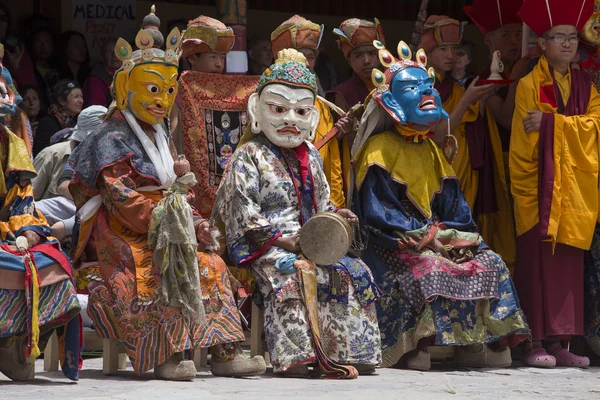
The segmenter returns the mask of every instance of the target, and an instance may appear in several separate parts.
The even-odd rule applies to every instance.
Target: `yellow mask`
[[[594,11],[592,15],[587,22],[580,33],[581,38],[585,41],[596,46],[600,46],[600,0],[594,0]]]
[[[119,71],[115,77],[114,84],[117,106],[119,110],[127,109],[131,112],[140,120],[153,125],[159,123],[169,115],[177,95],[178,85],[177,81],[178,71],[176,66],[156,63],[142,63],[134,67],[129,73],[124,70]]]

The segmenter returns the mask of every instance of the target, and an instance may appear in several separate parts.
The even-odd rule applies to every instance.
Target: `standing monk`
[[[377,51],[373,45],[373,41],[377,40],[385,44],[383,28],[375,17],[373,22],[354,18],[343,21],[339,28],[334,29],[334,33],[340,38],[336,42],[353,71],[352,77],[334,88],[328,93],[328,98],[345,111],[347,111],[358,103],[364,103],[365,99],[374,88],[371,79],[372,70],[380,66]],[[341,149],[344,189],[347,190],[350,180],[350,151],[356,132],[356,128],[341,133],[337,138],[342,141]],[[354,119],[346,117],[351,120],[354,125]]]
[[[484,41],[490,51],[490,62],[495,51],[500,51],[504,70],[501,74],[504,79],[514,80],[509,84],[501,87],[487,100],[486,104],[492,112],[497,125],[501,143],[507,185],[510,189],[510,178],[508,172],[508,155],[512,118],[515,106],[516,88],[519,80],[529,72],[529,57],[520,58],[522,42],[522,21],[517,14],[524,0],[476,0],[472,6],[465,7],[465,11],[485,36]],[[491,73],[489,63],[479,75],[481,79],[487,79]]]
[[[502,256],[511,271],[514,263],[515,253],[514,227],[505,176],[505,171],[500,140],[496,123],[492,113],[480,101],[493,93],[494,85],[476,86],[478,78],[475,78],[466,91],[449,75],[455,61],[457,47],[462,37],[463,24],[449,17],[432,15],[427,19],[420,45],[427,54],[429,65],[434,68],[437,76],[435,87],[442,99],[444,108],[450,115],[450,120],[442,122],[436,126],[434,139],[439,145],[450,130],[458,142],[458,153],[452,164],[460,183],[460,187],[474,215],[479,231],[488,245]]]
[[[272,53],[276,54],[286,48],[294,48],[305,56],[309,70],[313,73],[318,54],[318,50],[324,27],[296,15],[279,26],[271,35]],[[342,168],[338,138],[334,138],[319,150],[323,161],[324,172],[331,190],[331,199],[337,208],[345,208],[345,197],[343,187]],[[314,142],[321,139],[334,128],[334,120],[329,108],[321,99],[317,98],[314,102],[320,117],[315,133]],[[335,125],[340,130],[352,127],[347,118],[342,118]]]
[[[517,258],[515,272],[515,281],[532,331],[533,341],[529,350],[521,360],[528,365],[542,367],[566,366],[585,367],[589,365],[589,358],[577,357],[561,346],[560,340],[569,340],[574,335],[582,335],[584,328],[583,301],[584,251],[590,248],[598,213],[598,178],[600,114],[600,96],[592,82],[591,76],[569,66],[578,52],[578,33],[593,11],[593,0],[579,0],[568,2],[560,0],[526,0],[518,15],[539,37],[538,42],[543,54],[537,66],[519,82],[516,97],[516,106],[512,124],[510,155],[511,190],[514,198],[517,235]]]
[[[233,297],[226,265],[217,255],[196,251],[196,238],[200,251],[212,242],[207,221],[196,211],[182,206],[177,218],[190,224],[173,223],[169,236],[180,239],[181,249],[193,249],[178,257],[156,257],[149,244],[149,227],[160,215],[154,212],[168,189],[172,196],[181,196],[189,203],[193,203],[193,192],[175,185],[174,146],[165,132],[161,122],[170,111],[177,95],[178,54],[180,41],[179,31],[175,27],[166,39],[167,51],[153,47],[155,38],[143,29],[137,34],[136,43],[140,49],[134,52],[126,41],[119,39],[115,51],[123,65],[115,74],[113,85],[117,108],[109,110],[109,115],[95,134],[80,144],[68,160],[76,171],[69,187],[82,222],[76,229],[75,246],[72,251],[74,260],[97,260],[99,265],[89,286],[88,312],[100,337],[123,341],[136,373],[141,374],[153,368],[156,378],[172,380],[192,380],[196,373],[193,362],[183,360],[184,350],[211,347],[213,355],[210,369],[214,375],[239,376],[260,374],[265,371],[264,359],[257,358],[250,360],[244,357],[237,343],[244,339],[237,307]],[[204,308],[205,320],[187,317],[190,304]]]

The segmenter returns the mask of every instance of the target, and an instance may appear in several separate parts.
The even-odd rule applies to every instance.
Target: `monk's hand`
[[[524,118],[523,122],[525,131],[527,133],[535,132],[540,130],[543,112],[536,110],[528,110],[528,116]]]
[[[494,84],[477,85],[479,78],[478,76],[473,79],[472,84],[470,84],[461,100],[465,102],[470,105],[490,96],[495,92],[496,88]]]
[[[336,139],[340,140],[342,139],[353,131],[356,122],[356,118],[350,114],[348,114],[342,117],[335,123],[335,127],[337,128],[338,132],[336,135]]]
[[[276,239],[273,243],[274,245],[292,253],[296,253],[300,251],[300,249],[298,243],[298,237],[297,235],[295,236],[288,236],[284,237],[282,236]]]
[[[31,230],[26,230],[19,236],[24,236],[27,240],[28,244],[28,248],[30,248],[34,247],[38,244],[39,244],[42,238],[39,234]]]
[[[340,209],[337,211],[337,215],[338,214],[347,220],[347,221],[352,222],[356,221],[358,219],[357,217],[351,210],[347,209]]]
[[[204,251],[207,246],[213,245],[213,238],[211,234],[210,225],[209,221],[205,220],[196,226],[196,235],[198,242],[200,251]]]

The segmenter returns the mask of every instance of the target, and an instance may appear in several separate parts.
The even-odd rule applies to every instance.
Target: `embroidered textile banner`
[[[209,218],[214,204],[216,192],[220,183],[227,162],[235,150],[248,124],[247,102],[249,97],[255,90],[260,76],[228,75],[211,74],[192,71],[186,71],[181,74],[178,101],[180,111],[185,153],[198,184],[193,188],[196,196],[195,205],[204,218]]]

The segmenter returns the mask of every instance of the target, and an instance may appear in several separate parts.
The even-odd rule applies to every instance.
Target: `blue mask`
[[[21,103],[22,97],[18,93],[14,85],[12,77],[8,69],[4,67],[0,60],[0,116],[12,115],[16,113],[17,105]]]
[[[411,124],[409,125],[429,126],[436,125],[442,119],[448,119],[449,115],[443,108],[441,98],[439,94],[434,88],[434,79],[424,69],[416,67],[410,67],[399,70],[394,76],[389,84],[389,90],[385,91],[381,94],[381,104],[386,110],[396,121],[402,125]]]

